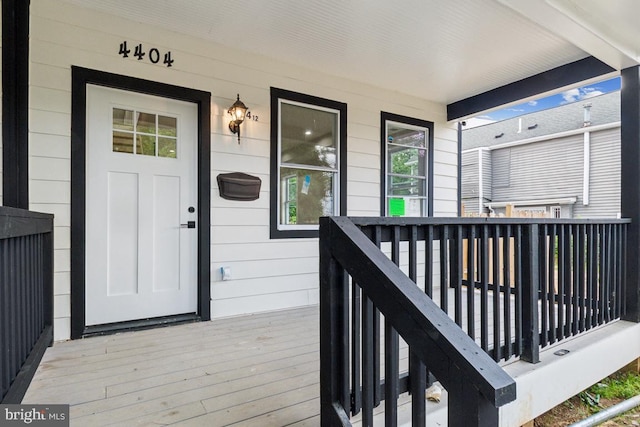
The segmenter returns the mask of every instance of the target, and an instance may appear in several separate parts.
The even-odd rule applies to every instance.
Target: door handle
[[[185,224],[180,224],[180,227],[183,228],[187,228],[191,229],[196,228],[196,222],[194,221],[189,221]]]

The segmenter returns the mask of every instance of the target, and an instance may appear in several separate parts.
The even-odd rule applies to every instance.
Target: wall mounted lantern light
[[[229,109],[228,112],[232,117],[232,119],[229,124],[229,128],[231,132],[238,135],[238,145],[240,142],[240,124],[244,121],[248,108],[239,98],[239,93],[237,99]]]

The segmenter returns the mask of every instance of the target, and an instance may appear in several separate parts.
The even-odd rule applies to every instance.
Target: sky
[[[591,84],[587,86],[572,89],[553,95],[495,111],[476,117],[477,124],[484,124],[495,121],[499,121],[526,114],[586,99],[613,91],[620,90],[621,84],[621,80],[619,76],[611,79]]]

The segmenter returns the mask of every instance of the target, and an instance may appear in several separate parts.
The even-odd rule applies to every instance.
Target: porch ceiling
[[[592,55],[618,70],[638,63],[640,48],[640,29],[633,21],[640,11],[640,3],[633,0],[614,0],[605,2],[598,0],[408,0],[401,3],[384,0],[333,0],[313,1],[287,0],[250,0],[235,2],[216,0],[68,0],[75,4],[166,28],[273,58],[279,61],[321,70],[330,74],[392,89],[448,104]]]

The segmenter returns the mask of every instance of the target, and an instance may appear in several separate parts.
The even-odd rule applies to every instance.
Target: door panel
[[[176,228],[175,224],[180,224],[180,177],[156,176],[154,180],[154,229],[153,262],[155,266],[154,291],[179,291],[180,277],[180,234],[191,231]]]
[[[195,104],[96,86],[87,85],[86,235],[86,325],[93,325],[197,312],[197,230],[192,228],[182,228],[181,224],[196,220],[197,214],[189,212],[189,207],[197,208],[197,108]]]
[[[132,173],[108,172],[108,179],[107,201],[108,213],[106,234],[107,240],[107,296],[126,295],[137,295],[138,274],[138,175]]]

